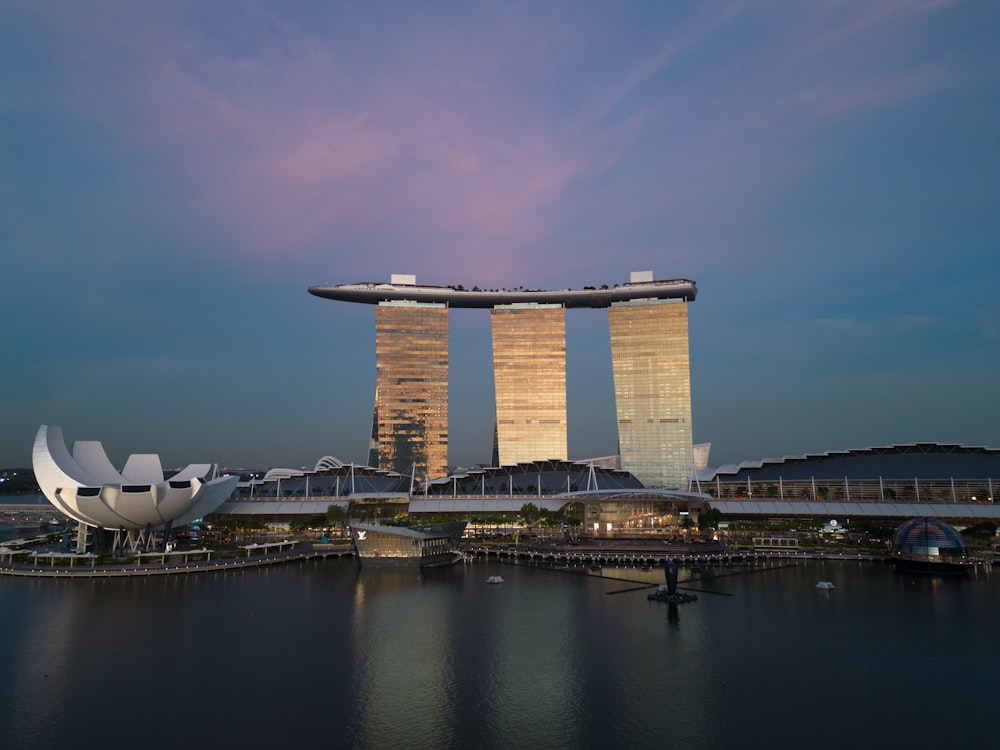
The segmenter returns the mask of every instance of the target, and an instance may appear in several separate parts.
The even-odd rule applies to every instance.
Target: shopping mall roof
[[[877,479],[950,478],[972,478],[1000,477],[1000,449],[946,443],[924,442],[826,452],[742,462],[698,471],[699,482],[730,481],[770,481],[821,478]]]
[[[774,518],[797,516],[824,518],[902,518],[923,517],[977,520],[1000,520],[1000,504],[988,503],[914,503],[892,502],[869,503],[845,502],[766,501],[720,500],[711,499],[708,503],[710,507],[719,511],[726,517],[750,516]]]

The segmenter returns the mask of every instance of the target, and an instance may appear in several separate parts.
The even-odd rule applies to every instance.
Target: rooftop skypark
[[[559,304],[567,308],[606,308],[617,302],[645,299],[682,299],[693,302],[697,293],[695,282],[685,279],[631,282],[619,285],[560,290],[509,289],[488,290],[475,287],[466,290],[463,285],[447,286],[416,285],[414,276],[393,275],[391,283],[364,282],[331,286],[315,286],[308,289],[309,293],[319,297],[342,301],[371,304],[387,301],[408,301],[426,303],[442,303],[455,308],[486,308],[521,303]]]

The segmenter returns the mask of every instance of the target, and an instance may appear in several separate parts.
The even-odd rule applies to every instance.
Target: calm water
[[[46,499],[43,495],[0,495],[0,542],[36,536],[41,533],[37,524],[40,519],[47,520],[61,516]],[[29,514],[15,522],[8,513],[10,506],[29,506],[38,506],[37,512],[33,511]]]
[[[646,590],[608,595],[636,584],[590,576],[484,562],[429,572],[364,569],[350,560],[303,563],[257,570],[167,579],[75,581],[0,579],[0,744],[5,748],[180,747],[531,748],[758,748],[927,747],[990,741],[999,684],[995,655],[1000,609],[1000,579],[983,573],[962,581],[899,576],[886,566],[856,563],[810,563],[791,568],[704,579],[696,585],[732,595],[701,594],[697,602],[675,607],[646,599]],[[617,571],[622,578],[660,582],[663,572]],[[828,594],[813,588],[818,580],[832,580],[838,589]],[[493,573],[505,577],[502,586],[485,584]]]
[[[51,510],[52,506],[44,496],[40,494],[19,494],[15,495],[0,495],[0,506],[13,504],[16,505],[26,505],[30,504],[47,506]]]

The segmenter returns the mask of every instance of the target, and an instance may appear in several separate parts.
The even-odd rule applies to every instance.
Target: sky
[[[101,440],[118,467],[130,453],[159,453],[166,467],[212,461],[228,467],[312,467],[322,455],[365,464],[375,384],[374,308],[314,298],[306,287],[416,275],[418,283],[562,289],[626,282],[633,270],[696,281],[700,293],[689,309],[694,440],[712,443],[710,464],[922,441],[1000,446],[1000,4],[983,1],[676,2],[267,2],[0,0],[0,467],[28,467],[38,425],[61,425],[68,440]],[[607,311],[567,312],[569,457],[585,458],[617,452]],[[487,463],[491,453],[493,392],[488,311],[454,310],[451,316],[450,462]]]

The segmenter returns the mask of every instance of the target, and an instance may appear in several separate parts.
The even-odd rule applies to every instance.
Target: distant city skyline
[[[157,4],[0,0],[0,245],[4,258],[0,316],[0,467],[27,467],[38,425],[60,425],[68,441],[100,439],[116,466],[132,452],[159,453],[166,468],[209,459],[230,467],[311,466],[323,455],[366,464],[372,424],[376,360],[371,309],[316,300],[305,289],[408,272],[427,284],[561,289],[627,282],[630,270],[655,269],[657,278],[697,280],[699,295],[689,314],[693,440],[712,444],[711,465],[803,453],[925,441],[1000,447],[1000,294],[1000,53],[1000,5],[964,2],[548,4],[287,4],[261,0],[234,7],[185,1]],[[607,311],[580,310],[566,318],[568,455],[581,459],[617,452]],[[449,375],[451,464],[489,463],[494,435],[489,311],[471,310],[451,320]]]

